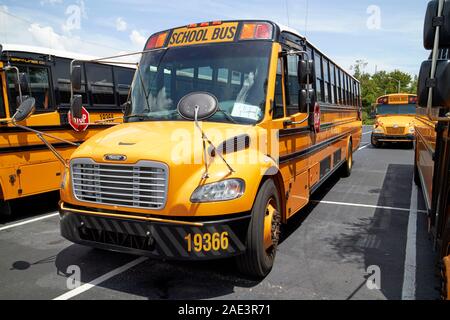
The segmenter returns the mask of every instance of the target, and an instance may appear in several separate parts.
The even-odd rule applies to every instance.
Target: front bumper
[[[61,206],[60,211],[60,227],[62,236],[72,242],[92,247],[131,254],[171,260],[208,260],[224,258],[239,255],[245,251],[245,241],[250,220],[250,216],[247,215],[225,220],[194,222],[183,221],[172,223],[145,221],[133,219],[110,217],[103,214],[89,214],[79,213],[77,209],[65,208]],[[227,234],[227,246],[219,245],[219,250],[213,250],[213,245],[205,242],[210,237],[205,235],[223,234]],[[201,234],[197,238],[202,240],[201,250],[197,250],[193,240],[196,234]],[[191,245],[186,238],[190,233]]]
[[[415,136],[414,134],[400,135],[393,135],[377,134],[373,133],[372,135],[372,139],[376,142],[411,142],[415,141]]]

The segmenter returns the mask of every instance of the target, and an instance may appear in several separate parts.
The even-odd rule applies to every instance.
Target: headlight
[[[384,133],[384,130],[383,129],[379,127],[380,128],[376,128],[372,131],[375,133],[382,133],[380,134]]]
[[[245,182],[240,179],[229,179],[214,183],[213,183],[198,187],[194,192],[191,197],[191,202],[196,203],[206,202],[223,201],[232,200],[238,198],[242,196],[245,190]]]
[[[66,168],[65,168],[63,173],[61,182],[60,183],[60,187],[63,191],[65,189],[66,185],[66,181],[68,173],[68,169]]]
[[[409,129],[409,133],[414,134],[415,132],[415,128],[414,127],[410,127]]]

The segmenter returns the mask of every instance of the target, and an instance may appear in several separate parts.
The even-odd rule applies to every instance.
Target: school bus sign
[[[180,28],[173,30],[168,46],[171,47],[191,45],[207,43],[228,42],[234,41],[236,35],[238,23],[236,22],[232,22],[230,23],[223,23],[219,25],[210,25],[202,27],[202,25],[193,25],[185,27]]]

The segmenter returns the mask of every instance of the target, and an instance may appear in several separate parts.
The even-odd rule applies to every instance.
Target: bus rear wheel
[[[12,212],[11,205],[9,201],[0,200],[0,216],[11,216]]]
[[[263,278],[270,272],[273,266],[280,235],[281,219],[281,206],[280,197],[276,187],[274,181],[269,179],[265,181],[258,193],[252,212],[252,217],[248,229],[246,241],[246,252],[236,258],[237,265],[240,272],[246,275],[257,278]]]
[[[342,170],[342,176],[345,177],[350,177],[352,171],[353,163],[353,151],[352,142],[350,139],[348,146],[347,157],[346,161],[343,165]]]

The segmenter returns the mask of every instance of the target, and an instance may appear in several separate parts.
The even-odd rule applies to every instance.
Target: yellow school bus
[[[414,180],[422,190],[428,215],[428,228],[433,242],[436,255],[436,269],[440,269],[442,288],[442,298],[450,301],[450,164],[450,116],[449,112],[450,106],[450,83],[449,79],[450,67],[450,56],[449,52],[450,46],[450,5],[447,1],[435,0],[428,3],[424,29],[424,48],[431,51],[430,58],[422,63],[419,75],[418,88],[418,106],[415,124],[417,140],[415,146],[414,171]],[[436,21],[443,21],[437,24]]]
[[[408,94],[390,94],[378,98],[375,105],[376,119],[371,138],[371,142],[374,147],[379,147],[384,143],[410,143],[412,147],[415,138],[414,119],[416,113],[417,97],[416,95]]]
[[[297,32],[269,21],[217,21],[179,27],[154,34],[148,40],[139,64],[123,124],[107,129],[87,141],[73,153],[62,184],[60,210],[62,236],[73,242],[99,248],[165,259],[202,260],[235,257],[240,271],[251,276],[262,277],[268,274],[272,267],[280,237],[280,224],[286,223],[308,203],[313,192],[336,171],[349,177],[353,164],[353,154],[360,144],[362,132],[360,90],[359,82],[336,64]]]
[[[13,45],[3,45],[0,53],[0,214],[11,214],[10,200],[21,198],[59,189],[64,166],[47,147],[44,141],[37,136],[35,130],[40,131],[56,149],[63,159],[69,159],[76,146],[100,131],[122,121],[123,114],[120,105],[126,101],[134,73],[135,67],[124,67],[92,63],[83,63],[83,86],[78,92],[83,98],[83,104],[89,115],[90,128],[77,128],[80,132],[75,131],[70,125],[67,117],[70,103],[70,64],[75,59],[85,60],[89,57],[43,48]],[[35,106],[36,112],[19,126],[10,121],[20,104],[27,97],[33,97],[36,102]],[[20,83],[20,79],[27,79],[26,88]],[[106,124],[103,120],[109,120]]]

